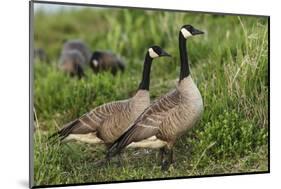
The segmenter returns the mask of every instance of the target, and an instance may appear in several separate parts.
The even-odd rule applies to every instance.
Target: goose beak
[[[162,51],[160,56],[165,56],[172,57],[172,56],[163,50],[164,51]]]
[[[204,32],[194,28],[192,32],[192,35],[204,34]]]

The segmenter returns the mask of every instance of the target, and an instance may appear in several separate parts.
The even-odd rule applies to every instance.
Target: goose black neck
[[[180,77],[179,79],[180,81],[186,77],[190,75],[190,70],[189,66],[188,57],[187,49],[186,40],[181,33],[180,31],[179,36],[179,42],[180,58],[181,63],[180,66],[181,66],[180,69]]]
[[[148,90],[149,90],[150,80],[150,73],[152,61],[153,59],[150,57],[148,52],[147,52],[144,63],[143,69],[142,80],[139,86],[139,89]]]

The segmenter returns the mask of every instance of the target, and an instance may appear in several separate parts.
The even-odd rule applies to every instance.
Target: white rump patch
[[[79,141],[91,144],[97,144],[102,143],[104,142],[93,133],[88,133],[90,134],[71,134],[68,136],[63,140],[64,142],[73,140],[78,141]]]
[[[191,36],[193,35],[187,30],[188,29],[183,28],[182,27],[181,32],[186,39]]]
[[[96,59],[93,59],[92,62],[94,67],[97,67],[99,63],[98,62]]]
[[[149,138],[138,142],[132,142],[129,146],[128,144],[127,148],[161,148],[167,145],[167,142],[161,140],[156,138],[156,136],[153,136]]]
[[[159,57],[159,55],[152,49],[154,48],[150,48],[148,49],[150,57],[153,58]]]

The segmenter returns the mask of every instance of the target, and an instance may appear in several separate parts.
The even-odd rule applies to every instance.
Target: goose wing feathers
[[[105,121],[110,119],[114,119],[114,117],[119,117],[122,113],[124,111],[129,109],[130,108],[129,104],[129,100],[122,100],[124,101],[119,101],[113,102],[100,106],[89,112],[89,114],[93,119],[95,123],[96,121],[97,126],[98,126],[102,125]]]
[[[85,134],[91,132],[96,132],[98,128],[104,124],[106,122],[110,122],[115,119],[120,116],[123,111],[129,108],[129,102],[128,100],[124,100],[122,101],[118,101],[102,105],[85,114],[79,118],[65,125],[61,130],[56,133],[62,139],[66,138],[69,134]]]
[[[178,91],[174,90],[156,101],[150,106],[141,114],[127,131],[111,146],[108,153],[114,155],[120,151],[132,142],[137,142],[144,139],[148,138],[157,134],[162,124],[168,121],[175,111],[180,102],[180,95]]]

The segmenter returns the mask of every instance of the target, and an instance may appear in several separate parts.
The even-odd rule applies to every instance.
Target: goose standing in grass
[[[107,147],[114,142],[127,128],[150,104],[149,88],[150,82],[150,72],[153,59],[158,57],[167,56],[171,56],[158,46],[151,46],[148,50],[146,54],[144,62],[143,69],[142,79],[140,83],[137,91],[135,95],[130,99],[112,102],[102,105],[85,114],[79,118],[67,124],[59,131],[52,136],[58,136],[60,140],[66,141],[69,140],[77,140],[89,143],[104,143]]]
[[[86,63],[88,63],[90,61],[91,55],[92,54],[90,49],[86,44],[86,43],[81,40],[77,39],[72,39],[74,40],[69,40],[65,42],[63,46],[62,53],[66,51],[75,50],[79,51],[83,57]]]
[[[61,54],[59,68],[70,75],[71,77],[76,76],[80,79],[84,76],[85,76],[84,71],[84,67],[86,66],[86,62],[84,56],[79,51],[74,49],[75,50],[69,50],[65,51]]]
[[[119,70],[123,72],[125,70],[125,66],[122,60],[114,54],[110,52],[102,51],[94,51],[90,60],[90,66],[94,72],[95,73],[97,73],[101,71],[110,70],[113,75],[115,75],[117,72]]]
[[[203,103],[201,95],[196,85],[190,75],[190,71],[187,52],[186,43],[187,38],[199,34],[203,34],[203,32],[196,29],[190,25],[184,25],[181,29],[179,33],[180,66],[180,72],[179,81],[176,87],[176,89],[165,95],[156,101],[145,110],[127,130],[127,131],[112,144],[108,151],[107,158],[110,158],[115,155],[120,153],[123,148],[128,147],[160,148],[161,158],[162,170],[167,170],[173,161],[173,146],[177,138],[184,134],[188,129],[192,128],[201,117],[203,110]]]
[[[70,40],[65,43],[62,50],[60,60],[60,66],[59,64],[60,69],[73,76],[77,75],[79,79],[80,78],[85,75],[84,72],[86,65],[90,66],[94,73],[98,73],[102,71],[110,71],[114,76],[118,70],[124,71],[125,66],[122,60],[118,56],[111,52],[103,51],[97,51],[91,52],[90,48],[82,41],[77,39],[75,40]]]
[[[71,76],[78,76],[79,79],[84,76],[85,76],[84,71],[84,70],[86,66],[90,60],[91,54],[91,52],[87,45],[83,42],[79,40],[68,40],[64,45],[61,53],[60,60],[59,68],[70,75]]]

